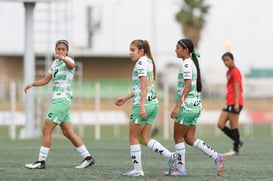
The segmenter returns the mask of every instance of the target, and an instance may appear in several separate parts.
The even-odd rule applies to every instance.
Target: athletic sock
[[[141,148],[140,144],[135,144],[137,145],[130,145],[130,153],[132,161],[134,166],[134,170],[142,170],[141,155]]]
[[[233,140],[234,140],[232,133],[232,130],[229,128],[225,126],[222,130],[227,136]]]
[[[234,139],[233,148],[234,151],[238,152],[239,151],[240,137],[239,131],[238,128],[234,128],[236,129],[231,129],[232,135]]]
[[[157,153],[164,156],[165,158],[169,159],[172,155],[172,153],[157,141],[153,139],[150,139],[150,140],[147,145],[148,147],[149,148],[156,153]]]
[[[38,161],[46,161],[50,148],[42,146],[40,148],[38,159]]]
[[[186,171],[185,166],[185,155],[186,151],[184,142],[176,144],[175,145],[175,150],[178,156],[177,161],[177,167],[181,172],[185,172]]]
[[[82,146],[76,148],[77,152],[80,154],[83,159],[87,157],[88,156],[90,156],[90,154],[85,146],[86,145],[82,145]]]
[[[205,154],[214,159],[215,160],[217,159],[217,155],[218,153],[214,150],[202,140],[198,139],[196,139],[193,145],[193,146],[201,151]]]

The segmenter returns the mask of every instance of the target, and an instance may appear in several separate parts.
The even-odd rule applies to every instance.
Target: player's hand
[[[125,99],[122,97],[115,100],[115,105],[120,106],[124,104],[125,103]]]
[[[173,119],[177,117],[178,116],[179,108],[175,107],[171,113],[171,118]]]
[[[239,105],[237,104],[235,104],[234,107],[235,112],[239,112]]]
[[[145,107],[141,108],[140,109],[140,116],[144,119],[146,119],[147,118],[147,114],[145,108]]]
[[[63,55],[59,54],[55,54],[54,58],[60,60],[64,60],[65,57]]]
[[[28,90],[32,88],[33,85],[31,84],[33,83],[29,84],[24,88],[24,92],[27,93]]]

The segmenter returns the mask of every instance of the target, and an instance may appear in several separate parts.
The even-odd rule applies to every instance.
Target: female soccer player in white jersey
[[[200,94],[202,90],[201,77],[198,59],[197,60],[198,52],[194,50],[194,45],[190,39],[182,39],[177,42],[175,53],[176,52],[178,58],[182,59],[181,65],[179,69],[178,76],[178,84],[176,96],[176,103],[171,113],[171,118],[174,119],[174,136],[175,148],[177,156],[176,167],[173,172],[169,174],[172,176],[186,176],[185,161],[185,146],[184,142],[193,147],[196,148],[210,157],[215,161],[216,167],[216,173],[219,177],[221,175],[224,169],[224,162],[225,158],[224,155],[215,151],[201,139],[196,139],[195,136],[196,126],[198,119],[200,116],[202,107],[201,104]]]
[[[136,62],[132,74],[132,79],[133,89],[128,95],[118,98],[115,102],[116,105],[120,106],[124,104],[125,102],[131,98],[133,98],[133,104],[130,117],[129,128],[130,153],[134,168],[132,171],[122,174],[125,176],[144,176],[141,160],[141,146],[139,140],[139,136],[141,136],[142,141],[144,145],[145,145],[153,151],[163,156],[168,159],[169,165],[169,172],[172,172],[173,170],[176,158],[176,154],[172,153],[163,146],[157,141],[149,137],[150,131],[155,118],[158,112],[158,107],[159,107],[155,89],[155,78],[156,76],[155,65],[150,48],[148,41],[144,40],[133,40],[130,45],[130,56],[132,61]]]
[[[71,83],[72,83],[75,70],[75,63],[73,59],[68,56],[69,45],[68,41],[64,40],[57,40],[55,47],[55,59],[50,68],[43,78],[37,81],[35,81],[27,85],[24,89],[25,93],[31,88],[35,86],[42,86],[48,84],[52,80],[54,85],[53,88],[53,94],[51,104],[44,123],[43,130],[43,138],[42,143],[37,161],[33,163],[24,165],[26,168],[35,169],[44,169],[46,166],[46,160],[50,149],[52,138],[52,132],[58,124],[62,130],[64,136],[68,138],[76,148],[79,154],[82,156],[83,160],[80,165],[75,168],[86,168],[93,165],[95,161],[93,157],[90,154],[80,138],[76,135],[72,128],[70,120],[70,111],[72,99],[72,92]]]

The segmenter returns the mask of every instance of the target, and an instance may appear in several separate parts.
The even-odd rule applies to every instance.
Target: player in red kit
[[[228,69],[227,74],[226,72],[227,82],[226,104],[221,113],[218,122],[218,128],[222,130],[226,135],[232,139],[233,143],[233,149],[225,154],[225,155],[229,156],[234,155],[238,155],[239,153],[239,149],[243,144],[243,143],[240,139],[239,128],[238,130],[239,120],[239,115],[243,107],[243,92],[242,77],[239,69],[235,66],[233,54],[229,52],[227,52],[222,55],[222,59],[225,65]],[[229,120],[229,127],[225,125]]]

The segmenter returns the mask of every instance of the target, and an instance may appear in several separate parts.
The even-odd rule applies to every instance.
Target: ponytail
[[[195,54],[196,53],[192,53],[192,59],[197,69],[197,91],[200,92],[202,91],[202,82],[201,79],[202,81],[201,77],[201,73],[200,69],[199,62]]]
[[[200,56],[199,52],[194,49],[194,47],[193,42],[189,39],[182,39],[177,42],[184,48],[187,48],[188,49],[190,54],[191,54],[191,57],[196,67],[197,71],[197,91],[199,92],[203,91],[202,90],[201,73],[199,65],[199,62],[197,57],[201,57]]]
[[[144,41],[144,45],[143,50],[144,48],[144,54],[146,54],[146,56],[152,60],[153,66],[153,76],[155,81],[156,77],[156,68],[154,60],[152,55],[150,46],[148,41],[146,40],[142,40]]]

